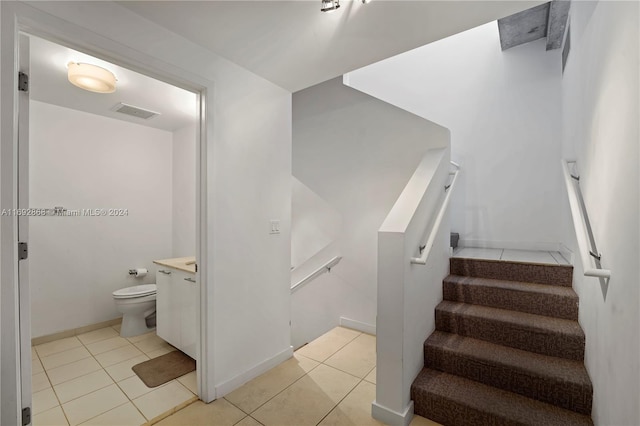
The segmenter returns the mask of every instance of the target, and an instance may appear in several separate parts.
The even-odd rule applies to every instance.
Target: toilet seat
[[[126,287],[115,291],[112,294],[115,299],[120,299],[139,298],[145,296],[152,295],[156,294],[157,288],[156,284],[144,284],[130,287]]]

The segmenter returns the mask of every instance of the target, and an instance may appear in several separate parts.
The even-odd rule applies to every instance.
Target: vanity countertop
[[[155,264],[172,268],[182,271],[196,274],[195,273],[195,263],[187,264],[185,263],[190,262],[195,262],[195,255],[190,257],[174,258],[170,259],[156,260],[153,261]]]

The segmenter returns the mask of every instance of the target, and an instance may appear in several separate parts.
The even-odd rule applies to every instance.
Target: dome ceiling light
[[[68,79],[70,83],[85,90],[97,93],[113,93],[116,89],[116,78],[114,74],[108,70],[92,64],[70,62],[67,64],[68,70]]]

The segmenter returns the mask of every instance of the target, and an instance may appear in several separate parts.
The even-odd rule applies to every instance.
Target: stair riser
[[[433,346],[426,342],[424,347],[425,361],[425,367],[441,371],[463,377],[498,388],[519,394],[587,415],[591,414],[592,394],[592,386],[581,386],[577,384],[564,382],[553,377],[538,377],[529,372],[512,368],[487,360],[475,359]]]
[[[427,418],[443,425],[453,426],[487,425],[498,426],[524,426],[522,425],[540,426],[540,423],[535,419],[531,419],[531,422],[516,421],[502,417],[470,407],[461,403],[447,399],[420,389],[414,389],[412,386],[411,397],[414,402],[414,413]],[[555,422],[547,421],[543,426],[562,426],[581,425],[585,423],[572,422],[568,423],[565,419],[560,419]]]
[[[519,422],[515,422],[500,418],[490,414],[438,396],[427,392],[421,393],[416,392],[412,389],[411,396],[414,403],[414,413],[427,418],[443,425],[450,426],[489,425],[512,426],[522,426]]]
[[[502,280],[528,282],[552,285],[558,285],[572,287],[572,276],[573,268],[569,266],[532,264],[475,259],[457,258],[450,258],[450,274]]]
[[[557,333],[544,333],[539,330],[506,322],[483,318],[478,318],[436,309],[436,329],[442,331],[479,339],[506,346],[541,354],[582,361],[584,356],[584,337],[568,336]]]
[[[573,320],[578,320],[578,299],[554,295],[516,291],[506,289],[447,282],[445,281],[443,286],[444,300],[460,302],[530,313],[534,314]]]

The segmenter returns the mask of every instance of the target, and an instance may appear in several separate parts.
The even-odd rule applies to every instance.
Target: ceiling
[[[196,94],[192,93],[146,76],[82,53],[30,35],[30,98],[34,100],[126,121],[163,130],[172,131],[194,123],[197,118]],[[66,64],[71,61],[90,63],[108,69],[117,76],[117,91],[109,94],[99,94],[83,90],[68,82]],[[147,120],[122,114],[110,110],[119,102],[160,113],[160,115]]]
[[[381,60],[543,3],[537,0],[487,1],[374,0],[364,5],[360,0],[352,1],[342,0],[340,9],[331,13],[320,13],[320,0],[276,1],[151,1],[119,1],[122,6],[206,48],[292,92],[300,90]]]

